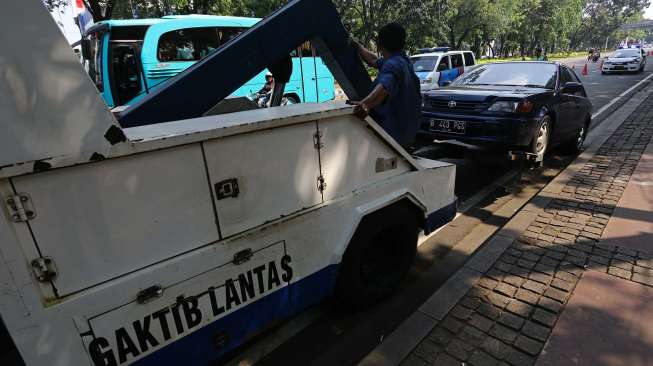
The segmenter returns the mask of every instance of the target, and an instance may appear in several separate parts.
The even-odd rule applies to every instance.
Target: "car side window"
[[[565,67],[561,67],[560,83],[561,87],[563,86],[568,82],[575,82],[575,81],[568,69]]]
[[[452,68],[464,67],[463,61],[463,57],[462,54],[452,54],[451,56],[451,60]]]
[[[571,70],[567,68],[568,73],[569,72],[572,79],[572,81],[577,82],[581,82],[579,78],[575,72],[576,71]]]
[[[449,62],[449,56],[442,56],[440,62],[438,65],[437,70],[438,72],[445,71],[450,69]]]
[[[470,52],[464,52],[464,56],[465,66],[467,67],[472,66],[475,64],[473,54]]]

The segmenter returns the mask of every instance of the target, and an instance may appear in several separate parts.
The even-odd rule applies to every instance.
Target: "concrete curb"
[[[588,134],[585,151],[547,185],[503,227],[496,233],[451,277],[414,313],[401,324],[358,364],[359,366],[398,365],[449,312],[478,281],[483,273],[487,271],[516,238],[557,195],[576,172],[580,170],[598,151],[603,144],[622,123],[628,118],[653,90],[653,86],[648,84],[634,95]]]

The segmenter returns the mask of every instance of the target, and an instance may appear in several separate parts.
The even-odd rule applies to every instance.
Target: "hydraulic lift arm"
[[[131,127],[199,117],[265,68],[278,63],[288,56],[291,51],[308,39],[315,44],[321,57],[347,95],[351,99],[361,99],[371,91],[372,83],[358,55],[357,49],[349,43],[349,34],[345,28],[331,0],[293,0],[210,55],[169,81],[166,85],[154,90],[145,98],[126,109],[118,118],[122,127]]]

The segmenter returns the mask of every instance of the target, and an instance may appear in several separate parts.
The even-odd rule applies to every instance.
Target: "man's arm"
[[[379,83],[366,98],[359,102],[351,102],[355,105],[354,112],[355,115],[362,119],[366,118],[370,110],[381,104],[389,94],[384,87]]]
[[[356,41],[352,39],[352,42],[356,47],[363,61],[371,67],[375,68],[379,67],[377,65],[378,57],[377,55],[366,49],[366,48]]]

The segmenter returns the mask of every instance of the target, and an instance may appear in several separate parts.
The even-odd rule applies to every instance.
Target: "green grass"
[[[587,55],[587,52],[581,51],[577,52],[562,52],[550,54],[547,54],[548,60],[550,61],[569,58],[583,56]],[[479,64],[494,62],[511,61],[520,61],[523,59],[519,56],[507,58],[487,59],[481,59],[477,60]],[[526,60],[530,60],[530,57],[526,57]]]

